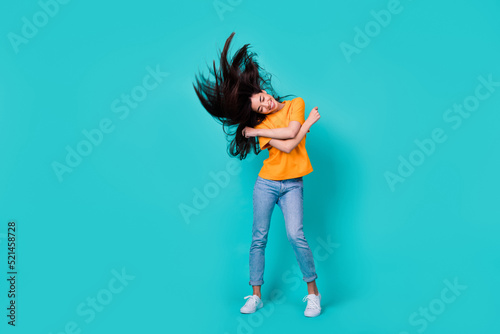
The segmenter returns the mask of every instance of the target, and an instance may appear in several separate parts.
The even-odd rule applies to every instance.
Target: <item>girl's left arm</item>
[[[301,127],[301,123],[297,121],[290,121],[288,127],[269,129],[257,129],[249,127],[244,127],[242,134],[246,137],[266,137],[274,139],[292,139],[296,137]]]

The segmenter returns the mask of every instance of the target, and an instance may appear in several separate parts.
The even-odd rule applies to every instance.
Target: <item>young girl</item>
[[[317,277],[312,252],[303,233],[303,176],[313,171],[305,146],[305,138],[311,127],[320,117],[316,106],[305,121],[304,112],[305,108],[303,99],[299,97],[291,100],[285,100],[277,95],[270,84],[271,76],[264,72],[255,59],[255,54],[248,51],[249,44],[245,45],[236,52],[231,61],[227,59],[230,44],[235,33],[233,32],[226,41],[220,57],[220,69],[216,69],[215,61],[210,72],[215,78],[214,83],[204,77],[196,79],[195,91],[203,106],[213,117],[223,125],[223,129],[230,141],[228,148],[228,154],[244,159],[252,149],[256,155],[263,149],[268,149],[269,155],[257,177],[253,192],[253,217],[252,240],[249,259],[250,275],[249,285],[253,286],[253,294],[245,297],[247,301],[241,309],[241,313],[252,313],[264,306],[261,297],[261,288],[265,264],[265,251],[271,216],[276,203],[284,214],[287,236],[291,244],[308,289],[308,294],[302,301],[308,300],[304,315],[310,317],[318,316],[321,311],[321,295],[318,291],[315,281]],[[270,95],[262,88],[268,88]]]

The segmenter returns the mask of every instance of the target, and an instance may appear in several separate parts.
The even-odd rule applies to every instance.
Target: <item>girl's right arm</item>
[[[277,128],[269,129],[257,129],[249,127],[245,127],[241,133],[246,137],[266,137],[274,139],[291,139],[296,137],[301,127],[301,123],[297,121],[290,121],[288,127]]]

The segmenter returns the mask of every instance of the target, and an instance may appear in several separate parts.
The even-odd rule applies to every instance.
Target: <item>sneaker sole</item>
[[[312,317],[310,318],[315,317],[316,317],[320,315],[321,313],[322,312],[318,313],[317,315],[307,315],[303,314],[307,317]]]

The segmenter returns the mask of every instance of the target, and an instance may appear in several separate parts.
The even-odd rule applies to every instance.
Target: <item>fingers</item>
[[[311,111],[309,118],[312,124],[316,123],[320,118],[321,117],[318,111],[318,107],[314,107]]]

